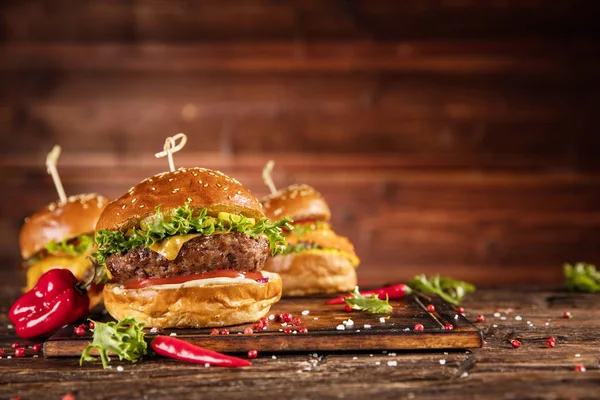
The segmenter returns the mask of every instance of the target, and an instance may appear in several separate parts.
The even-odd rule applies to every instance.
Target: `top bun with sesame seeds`
[[[331,216],[330,209],[320,193],[310,186],[303,184],[296,184],[280,190],[266,197],[262,201],[263,209],[266,216],[273,221],[289,215],[294,221],[307,219],[326,222],[330,220]]]
[[[25,220],[20,232],[20,248],[23,259],[27,260],[46,248],[47,244],[52,241],[57,242],[68,241],[81,235],[94,232],[97,221],[109,201],[104,197],[97,194],[83,194],[69,197],[66,202],[55,202],[48,205]]]
[[[146,179],[119,198],[110,203],[99,219],[95,230],[114,230],[125,231],[134,227],[144,227],[153,222],[157,205],[165,215],[169,217],[169,212],[187,204],[195,212],[206,209],[209,216],[217,216],[219,212],[225,212],[259,220],[265,217],[260,202],[238,181],[218,171],[202,168],[181,168],[172,172],[165,172]]]

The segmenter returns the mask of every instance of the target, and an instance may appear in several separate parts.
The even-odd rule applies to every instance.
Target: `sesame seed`
[[[236,193],[236,194],[240,195],[241,193],[242,192],[238,190]]]
[[[134,203],[138,200],[135,198],[133,199],[132,199],[131,203]]]
[[[125,209],[126,207],[126,205],[122,205],[122,209]]]
[[[217,183],[216,186],[220,188],[221,186],[221,184]]]
[[[140,208],[144,208],[145,206],[143,204],[138,207]]]
[[[227,191],[228,189],[228,187],[223,188],[224,191]]]
[[[173,178],[169,178],[168,181],[171,182],[173,181]]]
[[[151,190],[155,191],[157,189],[155,187],[151,187]]]

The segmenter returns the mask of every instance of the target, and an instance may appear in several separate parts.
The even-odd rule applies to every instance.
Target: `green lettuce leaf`
[[[67,254],[75,256],[84,253],[90,249],[94,245],[94,240],[92,235],[81,235],[76,238],[68,240],[64,240],[58,243],[53,240],[46,244],[46,248],[49,253],[53,254],[60,253]]]
[[[564,271],[566,282],[566,289],[570,291],[589,292],[600,292],[600,272],[596,270],[596,266],[586,263],[580,262],[574,265],[568,264],[568,263],[564,265]]]
[[[251,220],[243,216],[230,215],[228,221],[206,215],[208,210],[204,209],[195,217],[188,203],[183,206],[176,209],[168,219],[162,212],[158,206],[151,222],[142,229],[133,228],[128,232],[101,230],[96,233],[96,243],[99,249],[93,256],[103,265],[107,257],[113,254],[121,254],[126,251],[140,246],[149,247],[156,243],[176,235],[198,234],[210,235],[216,232],[237,232],[245,234],[252,238],[256,238],[263,234],[268,238],[273,255],[281,253],[286,249],[287,243],[282,234],[282,228],[292,230],[291,219],[286,217],[279,221],[272,222],[265,218],[257,222]]]
[[[144,334],[143,329],[144,323],[138,323],[133,317],[128,317],[118,322],[114,322],[103,323],[94,321],[93,340],[83,351],[80,360],[80,366],[85,361],[94,361],[98,359],[90,355],[91,349],[98,349],[103,367],[106,368],[109,361],[108,357],[109,353],[117,355],[121,361],[124,359],[135,363],[147,354],[147,344],[144,339]]]
[[[390,313],[393,309],[389,302],[387,295],[385,300],[379,299],[378,294],[372,294],[368,297],[362,295],[359,291],[359,289],[357,285],[351,293],[353,297],[349,298],[344,299],[347,305],[351,307],[353,310],[366,311],[372,313]]]

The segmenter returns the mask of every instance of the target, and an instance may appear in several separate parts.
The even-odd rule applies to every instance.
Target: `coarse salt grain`
[[[304,316],[308,315],[310,312],[309,310],[305,310],[300,313]]]
[[[496,318],[498,318],[502,315],[498,312],[496,312],[492,315]]]
[[[516,316],[513,318],[517,321],[521,321],[522,319],[522,317],[520,316]]]
[[[354,321],[350,319],[349,318],[346,322],[347,327],[348,326],[352,326],[354,325]]]
[[[353,357],[353,360],[357,360],[358,358],[357,357]]]
[[[365,324],[363,325],[364,329],[370,329],[371,327],[371,325],[369,324]]]
[[[204,366],[205,368],[209,368],[210,367],[210,363],[205,363]]]
[[[155,327],[154,327],[150,329],[150,333],[153,334],[154,334],[158,333],[158,329]]]
[[[575,353],[575,357],[581,357],[581,354],[577,353],[576,355]]]
[[[315,320],[316,320],[320,319],[317,317],[312,318]]]
[[[274,314],[270,314],[272,315],[269,315],[268,319],[270,320],[274,320],[275,319],[275,315]]]
[[[284,321],[281,325],[282,327],[286,327],[287,325],[286,321],[285,323]]]
[[[277,356],[273,355],[272,354],[272,358],[273,360],[277,359]]]
[[[397,361],[388,361],[387,364],[389,366],[397,366]]]
[[[125,369],[121,366],[119,366],[115,369],[117,369],[117,371],[121,372]]]
[[[501,319],[503,321],[507,319],[507,317],[503,316],[499,319]]]
[[[463,378],[468,377],[469,373],[468,375],[468,372],[463,372],[461,376],[459,377]]]
[[[169,336],[177,336],[177,333],[173,332],[172,333],[171,332]]]
[[[379,322],[381,323],[385,323],[385,318],[384,317],[380,317]]]
[[[396,356],[396,353],[389,353],[388,356]]]
[[[337,326],[336,329],[339,330],[345,330],[345,329],[344,325],[341,324]]]
[[[14,325],[10,324],[8,324],[7,327],[9,329],[13,329],[14,327]]]
[[[380,365],[380,362],[378,361],[374,363],[376,364],[374,365]]]
[[[439,362],[441,365],[445,365],[446,364],[446,360],[444,359],[440,359]]]
[[[492,326],[493,328],[497,328],[499,326],[497,324],[493,324]]]

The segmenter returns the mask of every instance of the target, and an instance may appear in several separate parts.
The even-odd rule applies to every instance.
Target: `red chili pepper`
[[[387,295],[389,299],[397,299],[402,298],[406,295],[411,293],[411,288],[404,284],[396,284],[389,286],[374,290],[366,291],[360,291],[361,295],[368,296],[372,294],[377,294],[380,300],[385,300]],[[346,295],[337,297],[326,301],[326,304],[330,305],[341,304],[345,303],[345,298],[352,298],[351,293]]]
[[[151,341],[151,346],[156,353],[164,356],[180,360],[201,364],[208,364],[216,366],[231,367],[240,367],[251,366],[251,361],[229,356],[193,345],[183,340],[168,336],[157,336]]]
[[[22,296],[14,303],[9,312],[9,317],[15,326],[16,333],[19,337],[27,339],[42,335],[55,330],[65,325],[87,316],[89,308],[89,298],[85,291],[78,287],[79,283],[71,271],[64,269],[52,269],[41,276],[34,288]]]

